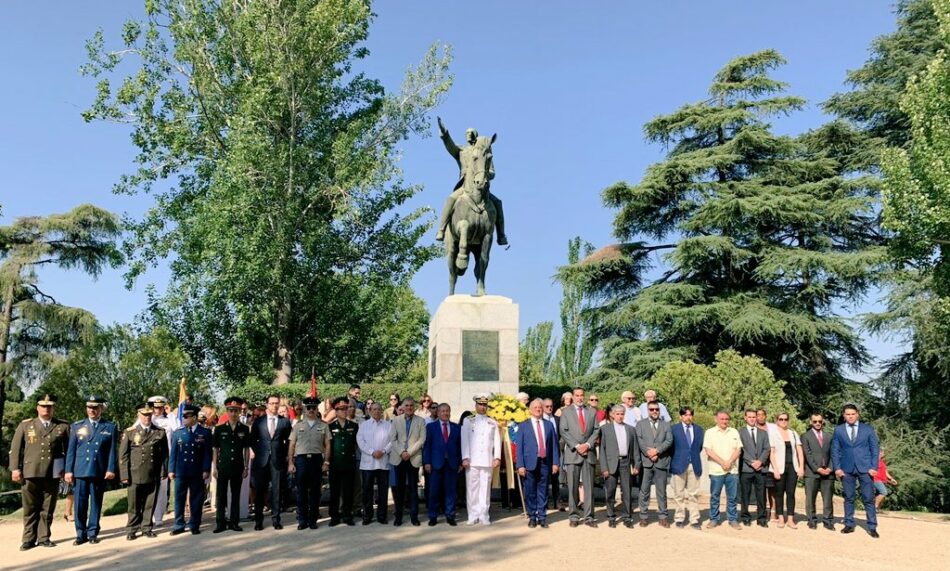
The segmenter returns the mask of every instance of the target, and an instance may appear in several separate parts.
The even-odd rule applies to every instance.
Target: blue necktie
[[[408,450],[408,439],[410,434],[411,426],[411,418],[407,417],[406,422],[406,440],[404,450]]]

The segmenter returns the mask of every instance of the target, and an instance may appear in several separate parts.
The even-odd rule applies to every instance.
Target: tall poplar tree
[[[778,378],[789,382],[789,393],[802,404],[841,387],[847,367],[862,367],[869,359],[857,334],[837,312],[860,299],[869,284],[869,274],[883,259],[873,206],[876,179],[855,175],[842,150],[855,146],[857,134],[843,124],[833,124],[799,138],[776,135],[768,120],[790,114],[804,106],[803,99],[785,94],[786,86],[768,73],[785,62],[777,52],[768,50],[733,59],[716,74],[708,98],[652,120],[644,128],[648,140],[668,147],[666,159],[649,167],[639,184],[616,183],[603,191],[604,204],[618,210],[613,231],[620,242],[563,271],[583,281],[602,325],[604,367],[593,376],[603,382],[645,378],[668,361],[688,357],[709,365],[723,348],[761,357]],[[653,251],[663,253],[662,276],[641,286]]]

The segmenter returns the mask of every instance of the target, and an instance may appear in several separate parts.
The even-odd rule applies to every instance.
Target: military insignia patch
[[[89,434],[89,430],[87,426],[84,426],[77,431],[77,436],[81,438],[86,438]]]
[[[140,445],[142,441],[142,436],[140,433],[136,433],[133,439],[134,444],[136,445]]]

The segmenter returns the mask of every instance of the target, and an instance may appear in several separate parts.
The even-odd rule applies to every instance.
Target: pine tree
[[[791,114],[805,105],[802,99],[784,94],[786,86],[768,73],[785,62],[777,52],[769,50],[733,59],[715,76],[708,99],[651,120],[644,128],[648,140],[669,147],[666,159],[649,167],[639,184],[616,183],[603,191],[605,205],[618,209],[613,232],[620,242],[563,271],[583,281],[588,298],[596,301],[604,344],[601,370],[594,377],[604,384],[645,378],[667,362],[688,357],[708,365],[723,348],[761,357],[780,379],[788,381],[791,395],[801,402],[836,389],[843,382],[846,369],[861,367],[869,360],[859,337],[836,310],[859,299],[869,284],[869,274],[884,258],[874,226],[873,198],[876,179],[852,175],[853,164],[841,159],[859,136],[839,122],[798,138],[773,134],[768,119]],[[653,252],[663,252],[664,274],[651,283],[640,284]]]

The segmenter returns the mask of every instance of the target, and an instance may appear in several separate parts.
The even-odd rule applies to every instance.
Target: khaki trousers
[[[683,474],[671,474],[672,480],[673,495],[676,508],[674,518],[674,522],[686,522],[686,510],[689,509],[690,523],[698,523],[700,519],[700,512],[698,500],[699,486],[699,479],[695,474],[691,465],[688,465]]]

